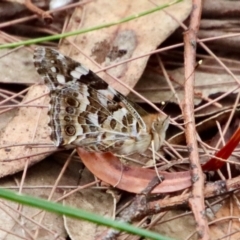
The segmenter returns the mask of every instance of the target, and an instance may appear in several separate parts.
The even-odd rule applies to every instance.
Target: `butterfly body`
[[[125,155],[137,152],[144,152],[149,146],[153,139],[157,151],[165,137],[165,133],[169,120],[164,116],[147,114],[145,111],[112,88],[102,79],[79,63],[67,57],[52,49],[40,47],[35,50],[34,58],[36,69],[50,89],[50,108],[49,112],[50,120],[49,125],[52,130],[51,137],[56,146],[79,146],[83,147],[89,151],[110,152]]]

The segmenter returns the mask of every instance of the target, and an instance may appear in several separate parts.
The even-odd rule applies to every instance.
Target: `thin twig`
[[[209,234],[209,229],[207,220],[205,216],[205,212],[204,197],[203,193],[204,189],[204,178],[201,167],[199,159],[197,140],[194,115],[194,87],[195,77],[194,73],[196,62],[196,56],[197,34],[199,27],[201,15],[202,5],[202,1],[198,0],[193,0],[193,6],[190,19],[190,23],[188,31],[185,33],[184,37],[185,53],[184,51],[185,69],[185,80],[186,78],[184,89],[185,87],[185,92],[183,108],[183,114],[185,122],[186,132],[186,140],[189,152],[190,168],[192,179],[192,194],[189,199],[189,203],[193,212],[197,224],[196,231],[197,229],[198,238],[203,240],[210,239]]]
[[[25,4],[26,8],[27,8],[34,13],[38,15],[42,18],[44,19],[44,20],[47,24],[51,24],[53,20],[53,17],[50,15],[51,14],[39,8],[35,5],[33,4],[31,0],[25,0]]]

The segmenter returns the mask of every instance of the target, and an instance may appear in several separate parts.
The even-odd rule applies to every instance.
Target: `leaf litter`
[[[16,182],[8,181],[8,176],[24,169],[26,161],[29,165],[37,164],[28,170],[23,187],[24,193],[47,198],[50,190],[42,190],[40,185],[53,185],[60,171],[61,164],[49,158],[41,163],[36,164],[54,151],[53,147],[46,144],[51,144],[47,124],[47,107],[49,99],[45,96],[30,103],[33,107],[21,107],[10,117],[3,113],[3,121],[9,123],[2,128],[0,137],[1,145],[6,147],[0,149],[2,158],[1,165],[1,172],[2,180],[8,182],[1,186],[13,186],[18,188],[21,181],[21,173],[13,175]],[[97,31],[69,39],[74,41],[84,52],[88,56],[105,67],[152,51],[176,29],[177,24],[161,12],[153,17],[138,19],[136,25],[133,21],[115,28],[103,29],[101,35]],[[227,74],[201,72],[197,70],[196,75],[196,91],[201,93],[200,98],[195,97],[195,106],[198,107],[207,102],[202,99],[214,99],[216,94],[227,93],[238,86]],[[109,9],[101,7],[104,1],[90,4],[84,9],[76,9],[67,27],[67,31],[79,29],[79,15],[85,20],[80,23],[81,27],[92,26],[102,18],[106,17],[107,21],[115,21],[115,10],[119,14],[119,18],[130,15],[131,11],[126,11],[126,5],[121,10],[109,5]],[[114,212],[113,199],[102,190],[88,189],[72,195],[64,200],[64,204],[78,207],[82,209],[88,209],[109,216]],[[176,222],[171,219],[182,214],[181,210],[169,212],[163,216],[159,215],[152,218],[150,222],[154,223],[156,218],[162,219],[152,229],[162,234],[184,240],[194,229],[194,221],[189,211],[185,217]],[[153,102],[157,104],[167,100],[173,101],[172,94],[160,74],[150,73],[147,69],[136,86],[136,90]],[[3,64],[4,76],[0,82],[18,82],[26,84],[29,80],[35,83],[37,78],[34,70],[28,62],[32,60],[14,62],[24,57],[17,55],[13,58],[12,63],[21,66],[14,71],[11,70],[11,62],[8,58],[7,64]],[[106,71],[116,76],[125,82],[131,87],[135,85],[142,74],[147,63],[148,57],[128,62]],[[93,224],[87,225],[81,225],[82,233],[79,232],[79,225],[77,221],[65,219],[64,224],[71,239],[78,239],[86,232],[99,233],[97,228]],[[197,112],[200,117],[211,114],[213,125],[219,119],[218,114],[229,109],[224,122],[230,113],[233,100],[221,103],[221,108],[212,105]],[[55,223],[53,227],[47,222],[43,222],[48,228],[46,232],[42,229],[38,239],[49,239],[52,230],[58,232],[60,237],[65,237],[66,233],[63,229],[61,220],[56,224],[54,216],[43,218]],[[181,100],[183,95],[182,88],[184,81],[182,68],[167,71]],[[98,70],[87,58],[75,51],[69,51],[71,44],[64,39],[60,49],[64,54],[69,54],[77,60],[82,62],[91,69]],[[76,187],[78,175],[77,170],[81,168],[77,165],[74,172],[68,171],[62,176],[61,185],[71,185]],[[24,98],[22,104],[29,100],[37,98],[47,92],[46,86],[33,86]],[[182,13],[178,17],[181,22],[189,12],[190,1],[183,1],[186,6],[182,5],[184,12],[172,7],[174,15]],[[84,185],[94,181],[88,170],[87,174],[81,173],[80,184]],[[218,227],[212,230],[213,237],[220,236],[226,234],[225,224],[223,228]],[[187,170],[186,166],[180,162],[174,152],[172,160],[177,162],[175,168]],[[54,194],[54,199],[62,196],[64,187],[58,187]],[[227,201],[221,204],[227,206],[215,212],[219,215],[224,209],[226,217],[229,205]],[[128,90],[113,82],[114,87],[125,94]],[[133,2],[130,9],[141,12],[140,6]],[[16,223],[10,216],[8,222],[10,231]],[[35,212],[23,210],[23,213],[33,217]],[[157,29],[158,19],[164,19],[161,23],[161,29]],[[38,227],[30,224],[25,227],[30,230]],[[22,227],[20,224],[15,232],[19,234]],[[184,137],[175,144],[184,144]],[[23,146],[11,148],[12,145],[21,145],[22,142]],[[39,148],[34,145],[36,143],[44,146]],[[143,101],[132,96],[139,103]],[[3,218],[6,224],[6,216],[2,214]],[[88,238],[94,240],[94,234]],[[147,5],[140,5],[144,10]],[[206,126],[204,118],[202,125]],[[31,190],[31,186],[37,189]],[[140,38],[140,42],[135,40]],[[170,111],[170,115],[175,114]],[[179,226],[178,231],[175,226]],[[109,77],[105,77],[111,81]],[[189,229],[187,231],[181,229]]]

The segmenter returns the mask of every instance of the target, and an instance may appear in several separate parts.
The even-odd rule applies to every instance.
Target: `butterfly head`
[[[160,147],[165,139],[166,131],[169,125],[169,117],[168,117],[161,115],[157,115],[156,119],[152,121],[151,132],[153,137],[154,143],[154,148],[156,152]]]

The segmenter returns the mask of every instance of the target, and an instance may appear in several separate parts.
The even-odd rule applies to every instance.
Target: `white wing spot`
[[[90,71],[86,68],[82,66],[79,66],[75,68],[75,72],[76,71],[82,74],[83,75],[87,75],[89,72]]]
[[[98,90],[98,92],[102,95],[106,96],[107,99],[112,100],[114,97],[114,93],[110,91],[112,90],[108,87],[108,89],[102,90]]]
[[[57,52],[58,54],[56,57],[56,59],[63,61],[64,61],[65,57],[61,54]]]
[[[52,72],[56,73],[56,68],[54,67],[52,67],[50,68]]]
[[[80,79],[80,78],[82,75],[82,73],[74,70],[70,72],[71,76],[76,79]]]
[[[97,114],[89,113],[88,115],[88,119],[94,124],[92,125],[98,126],[99,125],[98,120],[98,115]]]
[[[57,74],[56,79],[57,77],[57,81],[61,84],[65,84],[66,82],[65,81],[65,77],[61,74]]]

